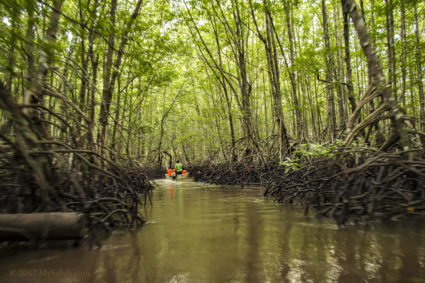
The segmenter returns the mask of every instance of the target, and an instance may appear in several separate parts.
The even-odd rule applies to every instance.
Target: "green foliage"
[[[311,162],[317,159],[330,159],[334,157],[337,151],[337,149],[343,147],[343,141],[337,140],[332,144],[306,143],[298,145],[296,149],[293,153],[293,158],[286,157],[285,161],[278,163],[285,167],[285,174],[292,170],[293,171],[297,171],[306,164]]]
[[[285,173],[287,173],[291,171],[298,171],[301,167],[305,166],[303,164],[299,163],[299,159],[295,158],[296,159],[292,159],[288,157],[286,157],[286,160],[279,163],[280,165],[284,166],[285,170]]]
[[[277,152],[278,141],[274,89],[270,80],[272,76],[266,51],[254,25],[249,1],[165,0],[155,1],[144,1],[140,12],[128,34],[128,39],[113,90],[109,119],[118,118],[116,138],[123,151],[127,142],[132,151],[154,152],[160,141],[162,149],[181,155],[181,145],[185,143],[188,156],[195,159],[207,158],[208,154],[221,148],[230,152],[231,136],[230,117],[237,148],[244,150],[246,134],[243,128],[240,56],[237,44],[243,44],[248,82],[249,100],[254,130],[260,138],[266,152]],[[46,54],[52,64],[47,77],[49,86],[86,111],[86,116],[93,114],[94,129],[97,130],[105,80],[106,60],[111,32],[115,31],[113,62],[117,59],[117,51],[135,5],[136,1],[119,0],[116,13],[116,23],[111,27],[110,18],[111,1],[65,1],[55,42],[45,42],[51,11],[49,1],[5,0],[0,3],[0,50],[3,55],[0,59],[0,79],[5,80],[13,76],[12,83],[17,97],[23,97],[28,84],[29,68],[31,61],[36,72],[39,59]],[[344,43],[340,1],[326,1],[331,47],[325,49],[322,22],[321,1],[289,1],[290,15],[289,21],[293,30],[294,64],[290,57],[285,1],[269,0],[269,9],[276,31],[270,33],[276,52],[284,122],[291,140],[297,135],[296,112],[290,77],[291,71],[295,76],[303,136],[313,142],[299,145],[293,156],[281,161],[286,170],[297,170],[314,158],[332,158],[338,142],[328,146],[330,128],[328,83],[317,80],[317,74],[324,80],[325,56],[330,54],[334,59],[331,86],[341,86],[341,93],[334,87],[335,94],[336,122],[343,127],[351,113],[346,90]],[[394,16],[397,88],[401,87],[401,50],[406,50],[406,79],[405,106],[407,114],[418,118],[420,114],[418,63],[424,64],[423,16],[424,2],[409,0],[404,2],[406,11],[406,40],[401,39],[400,3],[395,0],[393,10]],[[388,67],[386,36],[386,5],[384,0],[375,0],[373,8],[370,1],[363,1],[367,27],[384,67]],[[363,96],[368,84],[367,64],[352,24],[350,24],[350,50],[354,93],[357,101]],[[253,10],[261,35],[267,36],[264,0],[252,0]],[[175,95],[178,95],[162,129],[160,123]],[[417,42],[414,12],[415,4],[419,14],[419,42]],[[243,34],[236,36],[237,12],[241,15]],[[54,100],[46,105],[56,111],[63,109],[62,102]],[[66,120],[80,121],[65,111]],[[375,139],[374,130],[370,130],[369,141]],[[369,110],[365,109],[360,115],[362,120]],[[112,121],[108,126],[108,131],[113,132]],[[93,57],[88,56],[90,43]],[[33,31],[33,36],[28,36],[28,30]],[[345,111],[340,117],[338,111]],[[230,153],[224,152],[220,158]],[[401,100],[399,88],[397,94]]]

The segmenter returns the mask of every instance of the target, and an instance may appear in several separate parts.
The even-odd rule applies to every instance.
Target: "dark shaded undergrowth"
[[[145,222],[138,208],[148,202],[153,187],[139,165],[115,153],[101,144],[95,144],[92,123],[74,104],[75,116],[52,112],[38,104],[34,105],[35,110],[26,112],[22,106],[18,104],[4,85],[0,81],[0,107],[3,118],[0,128],[0,213],[6,214],[48,212],[75,212],[84,214],[86,219],[87,237],[95,240],[98,227],[109,233],[113,227],[124,227],[128,229],[141,225]],[[42,118],[49,114],[58,118],[57,124],[49,122]],[[6,231],[9,227],[0,227],[0,232]]]
[[[194,166],[189,169],[193,178],[198,181],[222,185],[260,185],[266,188],[264,195],[282,203],[297,203],[304,206],[307,214],[311,208],[317,216],[325,216],[334,218],[338,224],[356,223],[374,220],[396,220],[408,216],[425,216],[425,159],[408,160],[405,153],[395,154],[371,151],[354,154],[350,152],[339,153],[330,158],[320,158],[306,162],[301,168],[285,173],[285,165],[273,165],[264,167],[240,164],[233,166],[227,164]]]

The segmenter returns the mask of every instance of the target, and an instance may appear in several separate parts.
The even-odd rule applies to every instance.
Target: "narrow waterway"
[[[154,191],[153,207],[147,207],[144,212],[149,222],[139,231],[127,233],[116,233],[104,243],[101,249],[78,248],[69,250],[27,251],[0,261],[0,282],[293,282],[425,282],[425,224],[418,221],[401,224],[356,226],[339,228],[329,219],[318,220],[312,216],[304,216],[303,211],[292,206],[281,205],[261,197],[262,189],[250,188],[208,186],[197,183],[166,180],[158,180],[160,187]]]

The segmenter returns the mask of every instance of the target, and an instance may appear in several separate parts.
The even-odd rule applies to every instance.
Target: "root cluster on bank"
[[[285,173],[285,168],[280,165],[274,165],[267,168],[254,168],[252,164],[232,166],[228,164],[205,166],[198,166],[191,168],[191,175],[198,181],[224,185],[244,185],[251,184],[265,186],[265,197],[271,197],[280,203],[296,203],[304,205],[306,214],[312,208],[317,216],[326,216],[334,218],[338,224],[345,224],[351,221],[355,223],[376,220],[397,220],[406,216],[425,216],[425,159],[408,160],[405,153],[364,152],[359,154],[343,151],[331,158],[319,159],[308,162],[298,170]]]
[[[48,111],[40,105],[35,105],[35,112],[25,112],[22,105],[17,104],[8,90],[0,82],[0,105],[5,118],[0,128],[0,213],[72,212],[85,214],[89,233],[98,227],[102,227],[109,232],[113,226],[130,228],[145,223],[138,207],[150,201],[150,194],[153,188],[139,164],[129,159],[125,159],[104,145],[94,143],[93,123],[74,105],[74,116],[66,116],[62,113]],[[42,118],[47,115],[57,116],[57,125]],[[0,227],[0,231],[8,227]],[[86,119],[86,126],[82,123]]]

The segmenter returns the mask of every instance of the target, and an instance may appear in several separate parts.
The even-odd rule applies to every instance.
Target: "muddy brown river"
[[[312,216],[304,216],[301,208],[278,204],[261,196],[262,188],[218,187],[196,183],[167,180],[158,180],[160,186],[153,194],[153,207],[146,207],[144,214],[149,222],[139,230],[130,233],[116,232],[97,249],[78,248],[67,250],[24,251],[0,261],[0,282],[294,282],[425,282],[425,226],[423,221],[410,221],[391,225],[373,224],[357,226],[339,227],[330,219],[317,219]]]

